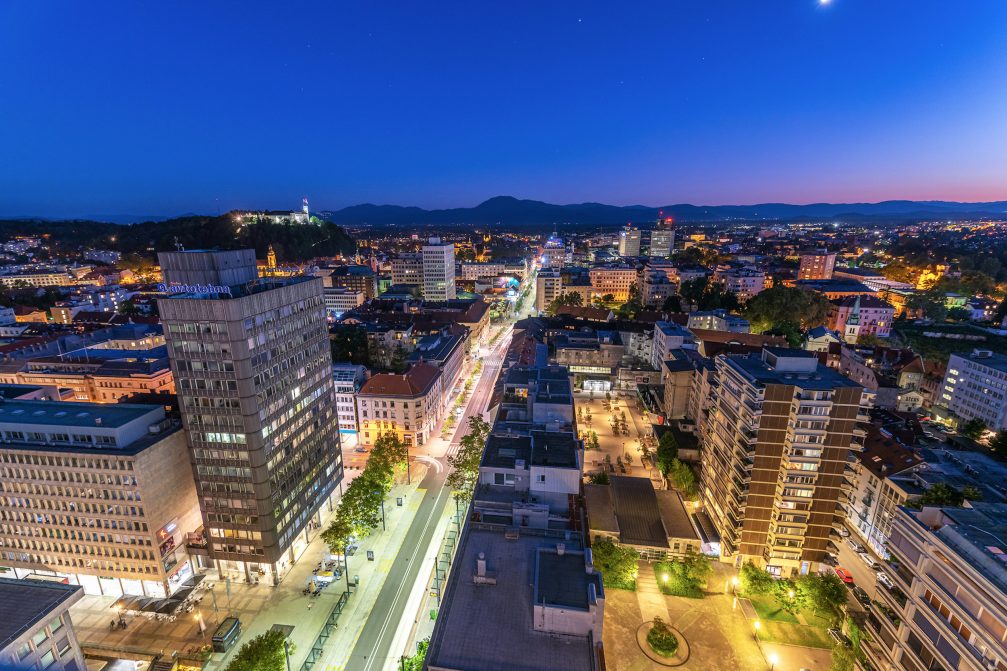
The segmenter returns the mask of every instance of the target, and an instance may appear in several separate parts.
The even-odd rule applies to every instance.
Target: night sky
[[[441,207],[468,206],[500,193],[561,203],[588,201],[628,204],[872,201],[895,198],[971,200],[1007,199],[1007,3],[1002,0],[833,0],[825,6],[814,0],[608,2],[376,2],[60,2],[0,1],[0,215],[173,214],[248,207],[295,208],[306,195],[316,210],[369,202]]]

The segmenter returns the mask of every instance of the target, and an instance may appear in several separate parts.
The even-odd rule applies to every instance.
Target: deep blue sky
[[[296,207],[305,194],[318,209],[364,202],[464,207],[499,193],[563,203],[595,200],[618,204],[856,201],[894,198],[983,200],[1007,198],[1007,3],[1002,0],[833,0],[825,7],[812,0],[613,2],[507,1],[399,2],[97,2],[0,1],[0,214],[78,215],[92,213],[170,214],[242,207]]]

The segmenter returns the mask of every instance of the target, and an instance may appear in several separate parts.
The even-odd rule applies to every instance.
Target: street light
[[[740,582],[739,578],[736,576],[731,579],[732,588],[732,592],[736,594],[737,587],[739,586]]]
[[[779,661],[779,656],[775,653],[770,653],[768,660],[771,665],[770,671],[775,671],[775,666]]]
[[[756,641],[758,641],[758,635],[761,627],[761,623],[759,620],[755,620],[754,625],[754,636]]]
[[[790,599],[794,599],[795,595],[795,591],[791,589],[790,591],[789,589],[788,595]]]
[[[666,585],[669,579],[669,574],[665,573],[662,576],[662,580]]]
[[[205,640],[205,625],[200,612],[199,614],[198,610],[194,618],[197,623],[200,633],[202,639]]]

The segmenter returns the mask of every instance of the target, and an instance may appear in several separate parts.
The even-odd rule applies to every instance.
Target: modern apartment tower
[[[702,491],[706,508],[721,536],[720,559],[738,564],[750,560],[777,576],[788,577],[813,571],[823,559],[832,529],[843,524],[854,470],[850,461],[854,451],[862,450],[865,432],[860,428],[872,400],[869,391],[820,363],[812,352],[767,347],[759,355],[721,356],[716,359],[716,383],[702,452],[703,464]]]
[[[675,233],[671,217],[665,219],[659,219],[654,229],[651,233],[651,240],[649,254],[650,258],[669,258],[674,248]]]
[[[637,228],[628,225],[619,232],[618,251],[620,257],[635,257],[640,255],[641,239],[641,231]]]
[[[455,252],[453,243],[442,243],[440,238],[432,237],[422,249],[423,275],[423,296],[426,301],[444,301],[456,299],[455,270]]]
[[[276,583],[307,544],[307,527],[343,476],[331,362],[321,279],[312,277],[259,278],[253,250],[170,252],[158,254],[168,294],[159,305],[189,447],[210,554],[222,571],[264,571]]]

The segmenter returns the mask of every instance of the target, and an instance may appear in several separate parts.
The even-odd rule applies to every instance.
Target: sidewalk
[[[128,629],[109,631],[109,622],[116,616],[109,606],[116,600],[112,597],[86,596],[71,609],[80,647],[109,651],[117,650],[137,655],[154,654],[189,656],[210,639],[217,624],[230,613],[241,619],[243,632],[236,645],[226,654],[213,654],[203,668],[213,671],[222,668],[241,645],[276,624],[294,625],[291,637],[296,649],[290,661],[292,671],[298,670],[328,615],[345,588],[345,578],[326,587],[317,598],[301,594],[318,562],[329,553],[317,529],[307,548],[277,587],[263,583],[252,585],[232,580],[229,598],[225,582],[219,580],[215,570],[206,571],[206,581],[214,583],[214,589],[206,594],[192,613],[178,615],[174,622],[148,621],[145,617],[127,616]],[[385,502],[387,532],[378,530],[362,541],[356,554],[348,559],[350,577],[360,576],[360,587],[348,600],[335,637],[329,638],[329,645],[351,646],[370,611],[373,598],[383,581],[374,579],[387,571],[413,518],[420,497],[415,495],[427,467],[415,462],[412,467],[412,484],[395,486]],[[331,516],[327,506],[323,506],[323,530]],[[207,626],[202,636],[197,621],[197,612]],[[367,550],[374,551],[375,561],[367,561]],[[397,497],[403,497],[403,507],[396,506]],[[347,472],[347,481],[356,476]]]

